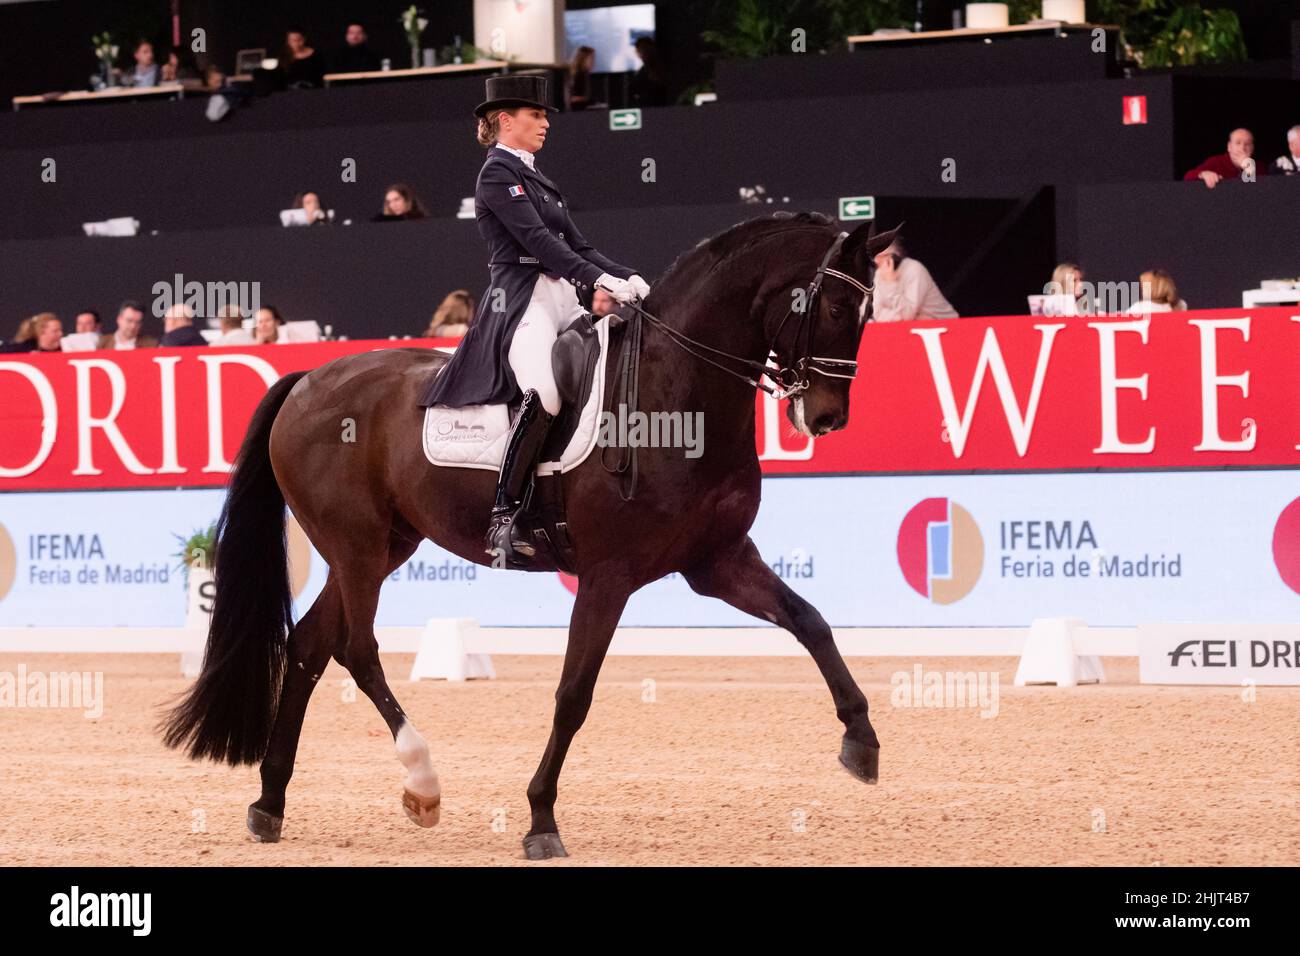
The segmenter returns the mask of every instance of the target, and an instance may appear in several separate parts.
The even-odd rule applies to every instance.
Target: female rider
[[[564,193],[536,168],[534,154],[543,147],[549,126],[549,95],[547,77],[518,74],[490,77],[486,82],[487,99],[473,111],[478,118],[478,142],[489,150],[477,180],[475,208],[478,227],[489,248],[490,285],[480,302],[477,317],[449,363],[426,390],[419,404],[458,407],[477,404],[511,403],[521,390],[524,396],[507,442],[486,541],[488,553],[533,557],[536,548],[516,527],[515,518],[553,417],[560,411],[561,402],[551,368],[551,348],[559,332],[583,313],[598,285],[622,305],[646,296],[649,286],[634,269],[615,263],[591,246],[573,223]]]

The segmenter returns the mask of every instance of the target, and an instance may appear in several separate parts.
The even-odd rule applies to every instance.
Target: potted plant
[[[1088,4],[1091,22],[1117,25],[1120,29],[1125,53],[1140,67],[1148,69],[1245,61],[1247,54],[1239,19],[1234,11],[1225,7],[1204,8],[1197,0],[1093,0]]]
[[[181,546],[175,556],[179,561],[187,588],[186,627],[200,627],[206,632],[215,590],[213,569],[216,555],[216,521],[206,527],[197,529],[188,536],[175,535]]]
[[[401,20],[411,51],[411,67],[415,69],[421,67],[421,58],[420,37],[430,21],[422,15],[423,11],[413,5],[402,13]]]

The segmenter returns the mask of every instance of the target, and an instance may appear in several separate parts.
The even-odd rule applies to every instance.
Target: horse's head
[[[902,226],[877,235],[873,223],[864,223],[834,246],[835,234],[830,237],[817,263],[804,263],[807,284],[791,289],[793,303],[790,313],[779,323],[774,342],[774,352],[783,371],[784,385],[794,390],[786,411],[789,419],[801,433],[816,437],[846,427],[849,415],[849,390],[856,371],[856,358],[863,331],[872,311],[871,291],[875,270],[874,257],[891,244]]]

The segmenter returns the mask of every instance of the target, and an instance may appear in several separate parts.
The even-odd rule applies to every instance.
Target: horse
[[[562,478],[573,547],[578,581],[549,739],[527,791],[532,816],[523,849],[528,860],[567,856],[554,815],[559,775],[571,742],[588,714],[597,677],[626,603],[637,589],[677,571],[694,590],[790,631],[810,654],[827,684],[843,733],[839,760],[860,781],[877,782],[880,743],[868,717],[868,701],[849,673],[823,617],[768,567],[748,534],[760,504],[761,476],[755,441],[755,387],[790,397],[786,415],[798,432],[817,437],[846,427],[855,361],[869,312],[875,255],[895,238],[865,222],[849,234],[823,214],[782,212],[739,223],[679,255],[628,321],[610,331],[610,355],[638,325],[639,397],[644,409],[702,411],[707,443],[696,458],[670,448],[639,448],[639,491],[625,495],[624,478],[593,455]],[[413,823],[431,827],[439,818],[441,787],[426,741],[394,696],[382,668],[373,626],[382,583],[426,538],[467,561],[492,565],[483,543],[497,477],[491,471],[430,466],[422,453],[417,395],[448,358],[434,349],[393,348],[344,356],[311,371],[289,373],[272,385],[255,410],[235,462],[217,528],[214,568],[216,591],[202,669],[194,685],[164,714],[159,730],[165,743],[197,759],[260,765],[261,795],[249,808],[247,825],[255,841],[278,841],[307,702],[331,657],[345,667],[385,720],[406,773],[401,803]],[[327,582],[305,615],[294,624],[286,558],[286,504],[328,566]],[[619,383],[606,376],[606,409]]]

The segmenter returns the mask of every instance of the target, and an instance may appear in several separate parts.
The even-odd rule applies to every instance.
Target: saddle
[[[602,359],[613,318],[597,320],[585,312],[562,330],[552,348],[552,369],[561,401],[561,409],[548,432],[517,520],[519,528],[536,540],[537,555],[520,569],[544,571],[561,570],[572,571],[575,564],[572,542],[568,539],[561,475],[582,463],[598,444],[600,416],[604,394],[605,364]],[[426,457],[433,465],[499,471],[512,422],[518,413],[520,398],[510,404],[476,405],[453,408],[431,406],[425,410],[422,440]]]

